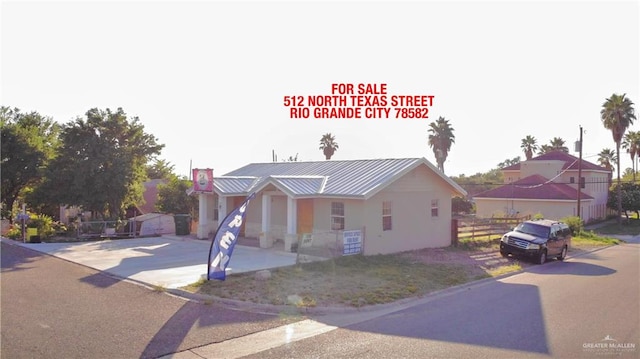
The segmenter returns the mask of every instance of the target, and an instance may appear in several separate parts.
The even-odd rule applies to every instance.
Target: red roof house
[[[583,220],[588,221],[603,218],[607,215],[606,203],[611,179],[611,171],[605,168],[578,158],[562,151],[553,151],[502,169],[505,183],[501,186],[478,194],[474,196],[478,217],[487,217],[509,215],[530,215],[541,214],[546,218],[560,218],[577,215],[578,196],[580,196],[580,215]],[[580,181],[578,177],[578,172],[582,172]]]

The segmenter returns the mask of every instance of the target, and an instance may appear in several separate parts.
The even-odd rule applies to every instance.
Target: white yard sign
[[[344,243],[343,251],[343,255],[349,255],[360,254],[362,251],[362,230],[353,230],[349,231],[343,231],[343,245]]]

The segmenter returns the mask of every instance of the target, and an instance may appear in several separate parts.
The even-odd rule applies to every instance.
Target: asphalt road
[[[281,326],[292,319],[266,314],[260,314],[226,309],[214,304],[200,304],[114,278],[92,269],[13,245],[2,243],[0,285],[2,291],[0,305],[0,358],[110,358],[153,358],[235,338]]]
[[[456,291],[427,298],[416,305],[344,327],[347,316],[343,315],[314,318],[329,328],[324,333],[247,356],[246,358],[461,358],[596,358],[609,357],[640,358],[640,265],[639,244],[625,244],[604,249],[563,262],[552,261],[542,266],[532,267],[525,272],[499,280],[485,282]]]

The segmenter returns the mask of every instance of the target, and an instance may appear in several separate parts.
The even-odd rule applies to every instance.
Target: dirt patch
[[[518,270],[532,265],[532,263],[512,258],[505,258],[501,256],[497,248],[487,249],[480,249],[472,251],[454,248],[436,248],[432,249],[424,249],[406,253],[405,255],[414,260],[427,264],[449,264],[453,263],[465,267],[467,273],[473,277],[483,277],[494,276],[493,274],[500,271],[505,267],[521,266]]]

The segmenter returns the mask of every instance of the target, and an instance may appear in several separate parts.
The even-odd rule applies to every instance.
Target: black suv
[[[571,231],[567,224],[557,221],[545,219],[533,220],[526,221],[518,225],[514,230],[503,235],[500,244],[500,254],[506,258],[509,254],[523,256],[533,259],[537,264],[544,264],[549,256],[556,256],[558,260],[564,260],[571,243]]]

